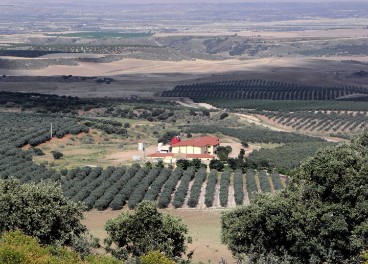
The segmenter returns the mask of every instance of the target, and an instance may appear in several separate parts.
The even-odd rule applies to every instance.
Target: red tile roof
[[[187,158],[196,159],[194,158],[203,159],[213,159],[214,157],[213,155],[207,154],[187,154],[186,156]]]
[[[158,158],[173,157],[174,157],[174,154],[172,153],[154,153],[149,155],[146,157]]]
[[[201,137],[185,140],[179,142],[172,145],[172,147],[185,146],[193,146],[198,147],[211,146],[215,146],[220,144],[220,142],[219,138],[211,136],[204,136],[202,137]]]

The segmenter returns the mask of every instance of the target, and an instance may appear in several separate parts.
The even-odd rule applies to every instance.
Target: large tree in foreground
[[[141,256],[146,254],[151,251],[158,251],[163,253],[170,258],[181,257],[186,249],[186,235],[188,231],[186,226],[182,223],[180,219],[159,212],[155,203],[144,201],[135,209],[134,213],[124,212],[115,219],[110,219],[105,226],[109,236],[106,242],[114,256],[120,259],[126,259],[132,256]],[[114,243],[116,247],[109,247]]]
[[[250,206],[238,208],[224,214],[222,218],[222,238],[233,253],[241,258],[246,256],[254,263],[360,263],[360,254],[368,245],[368,132],[366,132],[350,143],[344,143],[334,147],[319,151],[316,155],[305,162],[298,170],[295,178],[289,186],[282,192],[274,196],[266,195],[259,195]]]
[[[8,180],[0,180],[0,233],[12,230],[20,230],[24,233],[33,237],[37,237],[42,244],[74,245],[76,241],[85,234],[86,228],[81,223],[84,206],[74,202],[64,197],[60,186],[54,183],[50,183],[42,182],[38,184],[32,183],[26,184],[22,184],[17,180],[12,179]]]

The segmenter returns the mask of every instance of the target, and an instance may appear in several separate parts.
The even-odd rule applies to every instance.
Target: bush
[[[31,151],[37,156],[44,156],[45,155],[43,151],[41,150],[43,149],[37,148],[31,148]]]
[[[25,235],[19,231],[4,232],[0,238],[0,263],[5,264],[23,263],[36,264],[57,264],[61,263],[66,264],[82,264],[86,263],[95,264],[118,264],[122,262],[110,257],[97,255],[90,255],[85,257],[83,262],[78,254],[64,247],[56,246],[45,246],[40,244],[38,239]]]
[[[52,154],[54,159],[57,160],[61,159],[64,155],[63,154],[63,153],[56,151],[51,152]]]
[[[222,171],[224,168],[224,164],[219,160],[211,160],[209,166],[210,169],[213,170]]]
[[[116,218],[108,220],[105,228],[108,234],[106,242],[108,251],[116,257],[120,259],[126,259],[132,256],[142,256],[152,251],[160,251],[170,258],[180,257],[186,251],[186,240],[185,236],[188,231],[187,227],[180,220],[169,215],[165,215],[158,211],[156,204],[144,200],[136,209],[133,213],[124,212]]]
[[[153,251],[151,252],[150,252],[146,255],[140,257],[139,259],[141,264],[175,264],[175,262],[166,257],[166,256],[158,251]]]
[[[226,113],[221,114],[220,119],[221,120],[222,120],[228,117],[229,115],[229,114],[225,112]]]
[[[82,263],[80,257],[74,252],[69,251],[65,248],[57,247],[44,247],[39,244],[39,240],[30,236],[24,235],[19,230],[17,231],[6,232],[1,235],[0,242],[0,263],[4,264],[25,263],[50,264],[65,263],[67,264]]]

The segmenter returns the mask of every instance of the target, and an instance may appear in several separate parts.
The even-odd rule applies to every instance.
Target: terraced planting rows
[[[11,177],[19,178],[23,182],[29,182],[31,181],[38,182],[44,179],[48,179],[59,180],[61,176],[59,173],[49,170],[44,167],[34,163],[31,157],[36,154],[31,150],[26,152],[20,148],[27,145],[36,146],[46,141],[50,140],[50,124],[53,123],[53,136],[60,138],[68,134],[76,134],[89,131],[88,127],[82,124],[78,123],[76,119],[39,114],[17,113],[0,113],[0,119],[1,123],[0,130],[0,178],[5,179]]]
[[[234,198],[236,205],[246,204],[254,197],[255,193],[266,192],[273,192],[284,188],[280,175],[276,173],[270,175],[263,171],[257,172],[250,169],[245,175],[239,169],[233,173],[229,171],[219,172],[212,170],[209,174],[203,168],[196,172],[192,166],[186,170],[179,168],[172,170],[166,168],[162,169],[155,168],[151,169],[134,166],[129,168],[121,167],[109,167],[105,170],[87,167],[71,170],[61,181],[64,193],[74,201],[82,201],[89,209],[96,208],[101,211],[109,208],[117,210],[127,207],[133,209],[143,200],[157,201],[159,208],[181,208],[232,207],[230,200]],[[229,190],[234,187],[234,197],[231,197]]]
[[[302,112],[274,112],[262,113],[270,120],[279,124],[286,126],[291,127],[297,130],[302,130],[320,132],[358,132],[362,130],[366,125],[368,121],[368,113],[364,111],[359,111],[355,112],[349,111],[304,111]]]
[[[224,99],[268,100],[334,100],[338,99],[345,100],[368,100],[368,88],[362,87],[353,87],[349,86],[335,87],[328,87],[303,85],[264,80],[236,80],[234,81],[227,81],[207,83],[198,83],[190,85],[178,85],[172,90],[163,92],[161,96],[168,97],[188,97],[194,99],[202,98],[209,99],[219,98]]]

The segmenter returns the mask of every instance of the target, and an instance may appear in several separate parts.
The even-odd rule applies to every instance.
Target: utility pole
[[[146,144],[144,143],[143,142],[144,146],[143,144],[144,158],[144,162],[146,162]]]
[[[52,139],[53,135],[53,124],[51,123],[50,135],[51,135],[50,139]]]

